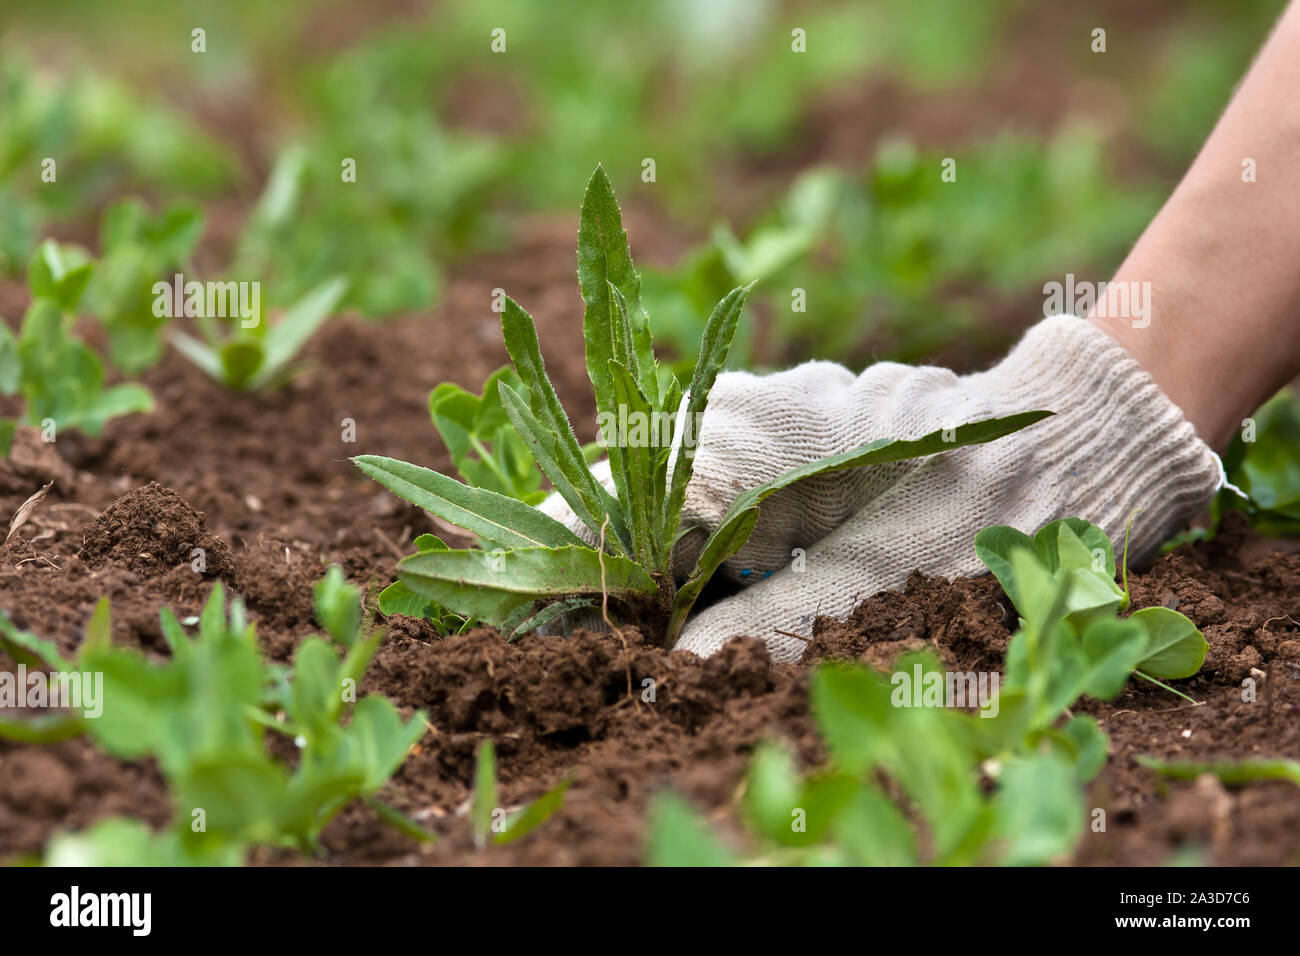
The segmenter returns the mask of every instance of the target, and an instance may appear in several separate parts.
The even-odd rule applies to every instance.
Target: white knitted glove
[[[1001,363],[985,372],[960,377],[942,368],[876,363],[858,376],[833,363],[812,362],[767,377],[738,372],[718,376],[703,419],[682,522],[702,529],[683,538],[673,564],[687,571],[708,532],[717,526],[736,495],[802,464],[881,438],[907,439],[981,419],[1042,408],[1058,414],[998,440],[924,458],[814,477],[782,490],[764,502],[751,540],[724,565],[723,574],[749,587],[689,618],[677,647],[706,657],[740,634],[761,637],[777,661],[799,660],[817,614],[843,619],[859,602],[882,590],[901,587],[914,569],[931,575],[960,576],[984,572],[972,548],[975,534],[988,525],[1007,524],[1029,533],[1057,518],[1076,515],[1101,526],[1118,546],[1130,513],[1142,509],[1132,531],[1130,558],[1139,561],[1204,508],[1221,483],[1221,464],[1177,408],[1120,345],[1093,324],[1068,315],[1040,321]],[[574,528],[581,524],[555,495],[542,507]]]

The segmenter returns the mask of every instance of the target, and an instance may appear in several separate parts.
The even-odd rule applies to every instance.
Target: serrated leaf
[[[532,317],[507,296],[502,313],[502,326],[506,347],[528,395],[527,403],[504,382],[500,383],[498,391],[513,424],[529,446],[544,471],[576,513],[598,535],[606,515],[626,554],[631,552],[629,533],[617,502],[597,481],[586,466],[581,449],[568,418],[547,376]]]
[[[617,343],[625,332],[618,325],[609,296],[609,286],[614,286],[626,301],[627,330],[635,363],[638,384],[650,403],[657,406],[659,396],[657,374],[648,319],[640,299],[641,282],[633,264],[618,204],[611,184],[602,167],[598,166],[588,183],[581,208],[578,241],[578,278],[585,306],[583,325],[588,371],[596,393],[598,409],[611,408],[607,362],[612,358],[632,367],[627,360],[626,347]]]
[[[738,325],[741,312],[752,286],[744,286],[731,291],[717,304],[706,323],[702,337],[699,354],[687,393],[685,416],[682,420],[683,434],[679,449],[672,463],[672,475],[663,518],[666,539],[673,539],[677,530],[688,484],[693,473],[694,446],[699,440],[700,422],[707,405],[708,398],[718,375],[724,366]]]
[[[561,524],[535,508],[511,498],[483,489],[472,488],[438,472],[394,459],[365,454],[352,459],[358,468],[400,497],[492,544],[510,548],[559,547],[584,544],[581,540]]]
[[[522,605],[533,601],[608,593],[610,597],[627,599],[656,594],[655,581],[639,566],[628,559],[584,547],[526,548],[497,552],[462,550],[423,553],[406,557],[399,565],[399,578],[414,591],[467,617],[478,618],[499,627]]]
[[[642,441],[632,441],[624,434],[610,449],[614,473],[620,475],[620,497],[632,537],[635,557],[649,567],[662,566],[662,541],[652,523],[656,517],[651,511],[654,499],[654,450],[651,446],[655,421],[653,410],[627,367],[612,359],[608,365],[617,414],[621,417],[625,408],[627,420],[644,422],[647,433]]]

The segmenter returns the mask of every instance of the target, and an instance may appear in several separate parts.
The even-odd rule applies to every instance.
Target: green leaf
[[[989,526],[977,533],[974,544],[977,557],[993,574],[1016,609],[1022,613],[1022,594],[1012,568],[1011,555],[1018,548],[1032,553],[1035,549],[1035,542],[1027,535],[1010,526]]]
[[[365,802],[383,821],[401,833],[412,839],[425,844],[436,842],[437,838],[436,834],[426,829],[415,820],[398,810],[371,797],[367,797]]]
[[[337,276],[317,286],[294,303],[279,320],[268,329],[263,340],[264,360],[249,384],[255,388],[265,386],[288,365],[306,343],[335,311],[349,288],[346,277]]]
[[[386,616],[401,615],[418,618],[427,617],[427,611],[434,606],[428,599],[411,591],[406,585],[398,581],[383,589],[378,596],[378,605],[380,612]]]
[[[585,306],[583,325],[588,370],[596,395],[598,409],[604,411],[613,407],[608,363],[612,358],[632,368],[629,358],[634,359],[638,385],[651,405],[657,405],[659,397],[657,373],[648,319],[640,300],[641,280],[634,267],[618,204],[611,184],[602,167],[597,166],[587,186],[581,210],[578,240],[578,278]],[[627,332],[618,326],[609,291],[612,286],[626,301]],[[626,333],[629,340],[624,344],[619,341]]]
[[[755,750],[748,773],[742,807],[747,820],[753,829],[769,839],[782,844],[793,844],[797,835],[792,826],[797,807],[802,810],[800,800],[803,787],[796,771],[793,757],[788,748],[772,744],[762,744]]]
[[[587,467],[580,447],[568,418],[546,374],[532,317],[507,296],[501,318],[506,348],[529,395],[527,403],[503,381],[497,389],[510,419],[555,487],[585,524],[599,535],[606,515],[625,553],[631,553],[631,543],[628,530],[617,501],[597,482]]]
[[[18,718],[0,715],[0,739],[22,743],[48,745],[80,735],[85,731],[85,724],[81,715],[69,713],[46,713],[31,717]]]
[[[418,711],[404,724],[392,703],[382,696],[370,695],[362,699],[354,709],[352,720],[346,731],[347,740],[358,750],[358,762],[365,772],[364,789],[369,792],[379,789],[397,771],[411,749],[427,731],[427,718],[423,711]]]
[[[655,798],[650,814],[648,860],[651,866],[681,867],[686,866],[718,867],[736,865],[736,859],[718,839],[683,798],[672,792],[665,792]]]
[[[1076,714],[1062,726],[1061,732],[1075,746],[1075,771],[1078,779],[1085,782],[1094,778],[1105,765],[1108,754],[1109,739],[1092,716],[1085,714]]]
[[[620,479],[619,495],[632,536],[635,557],[647,566],[657,568],[663,565],[663,541],[653,523],[656,517],[650,512],[654,501],[654,450],[651,446],[653,435],[647,434],[644,441],[628,441],[610,446],[612,464]],[[609,370],[617,408],[626,410],[628,420],[645,422],[649,432],[654,430],[654,413],[645,395],[641,392],[627,367],[611,359]]]
[[[586,547],[524,548],[495,552],[456,550],[423,553],[406,557],[399,565],[399,578],[413,590],[461,614],[501,626],[521,605],[538,600],[607,594],[611,597],[626,599],[655,594],[658,590],[653,580],[636,562]]]
[[[810,688],[811,705],[819,727],[838,768],[855,776],[879,767],[895,779],[914,803],[931,830],[935,858],[944,859],[960,851],[971,828],[976,824],[983,807],[974,770],[976,758],[952,713],[939,708],[896,705],[891,690],[881,675],[866,669],[823,664],[813,675]],[[926,655],[906,655],[896,666],[897,672],[911,674],[915,664],[920,664],[923,674],[936,672],[944,684],[943,672],[934,659]]]
[[[1130,620],[1104,619],[1090,621],[1081,637],[1081,646],[1087,661],[1087,669],[1078,675],[1078,684],[1082,692],[1100,700],[1111,700],[1119,693],[1141,658],[1147,642],[1141,628]]]
[[[847,850],[854,864],[864,866],[909,866],[919,862],[915,835],[900,809],[875,787],[864,782],[833,818],[831,829],[834,839]]]
[[[237,338],[224,343],[219,350],[220,372],[218,379],[227,387],[234,390],[241,390],[254,387],[262,372],[267,367],[266,352],[262,340],[251,338]]]
[[[18,662],[47,667],[52,670],[68,672],[73,666],[59,653],[55,643],[19,629],[13,624],[6,611],[0,608],[0,647]]]
[[[325,733],[341,711],[343,689],[340,678],[340,662],[336,653],[323,639],[312,637],[300,644],[294,656],[294,677],[291,687],[289,714],[304,730],[317,733]]]
[[[748,539],[756,524],[759,516],[759,508],[754,506],[732,517],[709,537],[689,577],[678,589],[675,596],[667,632],[667,645],[670,649],[679,637],[687,617],[708,581],[716,570],[729,556],[736,553]]]
[[[46,239],[38,248],[29,264],[27,276],[29,288],[33,298],[44,297],[52,299],[63,312],[74,312],[93,273],[94,264],[86,252],[78,247],[59,243],[52,239]]]
[[[210,377],[219,382],[225,382],[225,371],[220,354],[208,344],[177,330],[171,330],[170,341],[179,353],[197,366]]]
[[[996,799],[997,833],[1004,845],[1003,862],[1010,865],[1039,865],[1063,858],[1070,853],[1085,829],[1085,807],[1073,767],[1061,755],[1049,753],[1018,757],[1008,761],[1001,771]]]
[[[1011,570],[1009,558],[1015,548],[1025,548],[1033,552],[1044,569],[1053,575],[1059,571],[1073,575],[1068,612],[1080,629],[1091,620],[1109,616],[1123,605],[1126,596],[1115,582],[1115,562],[1109,540],[1100,528],[1078,518],[1068,518],[1049,523],[1039,530],[1032,539],[1012,527],[998,526],[983,529],[975,538],[976,554],[995,576],[1012,602],[1023,616],[1026,597]]]
[[[0,318],[0,395],[12,395],[17,391],[21,383],[22,367],[18,347],[17,339],[4,321]]]
[[[508,817],[504,831],[494,836],[493,843],[502,844],[512,842],[525,836],[543,823],[563,805],[564,797],[572,781],[566,778],[556,786]]]
[[[593,606],[597,603],[592,598],[573,598],[553,602],[515,627],[507,639],[513,641],[535,630],[544,626],[557,618],[577,610]]]
[[[123,383],[100,392],[91,399],[82,410],[77,420],[80,427],[87,435],[94,437],[98,435],[107,420],[127,414],[152,412],[154,405],[154,398],[148,389],[138,383]]]
[[[1116,568],[1112,546],[1105,532],[1099,527],[1077,517],[1071,517],[1051,522],[1040,529],[1034,536],[1034,546],[1050,572],[1060,568],[1071,569],[1088,569],[1114,583]]]
[[[52,867],[152,867],[194,865],[197,861],[185,854],[173,832],[154,833],[148,825],[138,820],[109,818],[100,821],[89,829],[78,833],[58,832],[52,836],[45,852],[44,865]],[[204,864],[237,865],[242,862],[242,853],[237,852],[202,859]]]
[[[457,471],[466,483],[535,504],[546,497],[541,489],[541,476],[527,446],[513,427],[500,400],[499,385],[503,381],[520,392],[523,385],[511,368],[504,365],[485,380],[482,396],[472,394],[451,383],[443,383],[430,392],[429,405],[431,419],[447,447]]]
[[[838,768],[851,774],[861,774],[875,767],[880,758],[880,748],[885,742],[879,731],[889,724],[890,696],[888,688],[880,675],[866,668],[822,665],[813,674],[810,689],[810,700],[819,730]]]
[[[1135,758],[1139,764],[1162,775],[1181,780],[1193,780],[1204,774],[1212,774],[1227,786],[1239,786],[1251,783],[1272,780],[1290,781],[1300,787],[1300,761],[1278,758],[1249,758],[1238,761],[1166,761],[1140,754]]]
[[[359,590],[348,584],[339,565],[332,565],[324,576],[313,584],[313,596],[316,620],[337,641],[344,647],[350,646],[356,638],[361,622],[361,603]]]
[[[472,488],[432,470],[383,456],[366,455],[353,458],[354,463],[365,473],[402,498],[490,543],[503,547],[560,547],[583,544],[582,540],[561,524],[535,508],[511,498],[482,489]]]
[[[1146,631],[1147,643],[1144,655],[1136,665],[1136,669],[1152,677],[1163,679],[1176,679],[1189,677],[1197,673],[1204,662],[1208,647],[1203,635],[1188,618],[1168,608],[1156,606],[1142,609],[1133,613],[1128,619],[1138,624]]]
[[[673,472],[664,514],[665,537],[672,541],[677,531],[688,485],[693,472],[693,461],[700,430],[700,423],[717,376],[724,366],[736,332],[741,312],[753,285],[733,289],[717,304],[706,323],[700,346],[699,354],[688,390],[682,440],[672,466]],[[665,410],[675,414],[677,409],[673,407]]]
[[[482,741],[477,756],[474,790],[470,813],[472,829],[476,845],[482,847],[486,844],[491,833],[494,812],[498,807],[498,797],[495,766],[495,751],[491,739]]]

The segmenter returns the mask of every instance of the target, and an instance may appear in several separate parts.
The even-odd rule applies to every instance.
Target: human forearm
[[[1300,178],[1300,99],[1300,3],[1292,2],[1187,174],[1118,270],[1114,283],[1151,283],[1150,322],[1145,326],[1123,316],[1093,317],[1143,365],[1213,447],[1223,447],[1244,417],[1300,371]],[[1243,175],[1250,160],[1255,178]]]

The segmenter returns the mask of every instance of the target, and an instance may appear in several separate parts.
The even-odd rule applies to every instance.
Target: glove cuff
[[[1045,408],[1060,414],[1056,428],[1026,430],[1026,441],[1042,436],[1051,446],[1039,461],[1069,462],[1068,478],[1080,483],[1072,498],[1096,503],[1097,514],[1084,516],[1105,528],[1114,541],[1121,535],[1138,500],[1143,510],[1134,523],[1130,558],[1136,562],[1156,550],[1169,530],[1180,528],[1202,511],[1225,480],[1220,459],[1197,435],[1194,427],[1134,358],[1102,329],[1090,321],[1069,315],[1049,317],[1030,329],[1007,357],[990,371],[971,376],[998,392],[1006,406],[1024,409]]]

